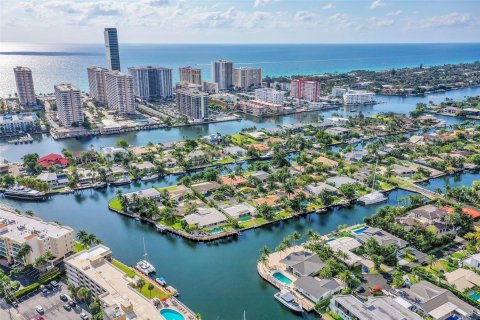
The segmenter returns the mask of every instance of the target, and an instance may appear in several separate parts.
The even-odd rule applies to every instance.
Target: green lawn
[[[119,199],[116,197],[109,202],[109,207],[113,209],[113,210],[122,211],[122,206]]]
[[[214,164],[223,164],[230,163],[234,161],[234,159],[230,157],[226,157],[226,158],[221,159],[214,162]]]
[[[121,270],[130,278],[134,278],[135,274],[135,272],[129,267],[125,265],[119,261],[114,259],[112,259],[112,264]]]
[[[139,292],[146,297],[150,299],[156,297],[160,299],[169,297],[169,295],[155,286],[151,292],[148,289],[148,282],[146,282],[144,286],[141,288]]]
[[[233,143],[240,146],[247,143],[253,143],[257,142],[256,140],[243,134],[239,133],[238,133],[230,136],[231,139]]]
[[[77,253],[82,251],[88,248],[86,247],[82,244],[80,242],[76,242],[75,245],[74,253]]]

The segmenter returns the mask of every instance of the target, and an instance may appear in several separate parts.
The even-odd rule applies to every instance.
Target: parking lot
[[[59,287],[52,290],[45,294],[38,291],[26,296],[21,299],[17,309],[11,309],[11,313],[12,319],[19,320],[29,320],[34,318],[40,314],[34,309],[38,305],[42,306],[45,312],[41,315],[47,320],[61,319],[70,320],[76,320],[81,319],[80,315],[82,312],[87,314],[91,318],[90,314],[85,309],[85,305],[77,306],[76,310],[66,311],[63,306],[66,303],[60,299],[60,295],[64,294],[68,295],[68,291],[67,286],[61,282]],[[9,319],[8,310],[4,309],[2,305],[0,312],[0,319]]]

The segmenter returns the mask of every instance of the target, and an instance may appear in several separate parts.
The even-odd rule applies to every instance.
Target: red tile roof
[[[468,215],[475,219],[480,218],[480,212],[477,210],[473,208],[469,208],[465,207],[461,209],[463,213]],[[451,207],[444,207],[445,210],[450,213],[454,212],[454,209]]]
[[[67,159],[60,155],[58,154],[52,153],[48,155],[38,159],[37,161],[42,167],[47,168],[51,165],[57,165],[66,166],[68,163]]]

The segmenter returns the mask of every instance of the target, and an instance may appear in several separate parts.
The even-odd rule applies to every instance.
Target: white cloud
[[[378,27],[385,27],[393,25],[395,21],[392,19],[381,19],[377,17],[372,17],[368,18],[368,20],[371,24],[372,25]]]
[[[390,16],[397,16],[401,14],[403,12],[400,10],[395,11],[389,12],[385,15]]]
[[[370,8],[371,9],[375,9],[383,7],[385,7],[388,5],[381,0],[375,0],[371,3]]]
[[[254,3],[254,8],[256,8],[264,6],[271,2],[276,2],[280,0],[255,0]]]
[[[452,26],[462,26],[467,25],[473,22],[472,16],[467,13],[462,13],[454,12],[447,15],[441,16],[434,16],[424,19],[420,24],[422,27],[427,28],[445,27]]]
[[[322,8],[323,10],[327,10],[335,8],[335,7],[332,3],[329,3],[325,4]]]
[[[314,17],[315,16],[314,14],[307,11],[297,11],[294,17],[294,20],[297,21],[305,22],[306,21],[311,21]]]
[[[354,20],[348,15],[344,13],[337,13],[329,17],[330,22],[335,24],[339,27],[344,29],[348,29],[359,30],[364,26],[362,24],[357,22]]]

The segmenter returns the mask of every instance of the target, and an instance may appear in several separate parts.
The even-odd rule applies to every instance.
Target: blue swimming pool
[[[253,218],[250,216],[246,216],[239,219],[240,222],[245,222],[250,220]]]
[[[474,300],[479,301],[480,299],[480,293],[474,290],[475,291],[473,291],[469,293],[469,297]]]
[[[283,283],[287,285],[291,284],[292,282],[292,280],[285,276],[283,273],[279,272],[276,272],[272,274],[274,278]]]
[[[223,228],[215,228],[211,230],[212,235],[213,234],[217,234],[223,232]]]
[[[357,229],[356,229],[352,231],[354,233],[358,235],[363,233],[367,228],[368,230],[368,227],[362,227]]]
[[[170,309],[162,309],[160,312],[164,319],[169,320],[185,320],[185,317],[178,312],[178,311]]]
[[[328,238],[330,239],[326,240],[327,243],[331,242],[337,239],[335,238]]]

